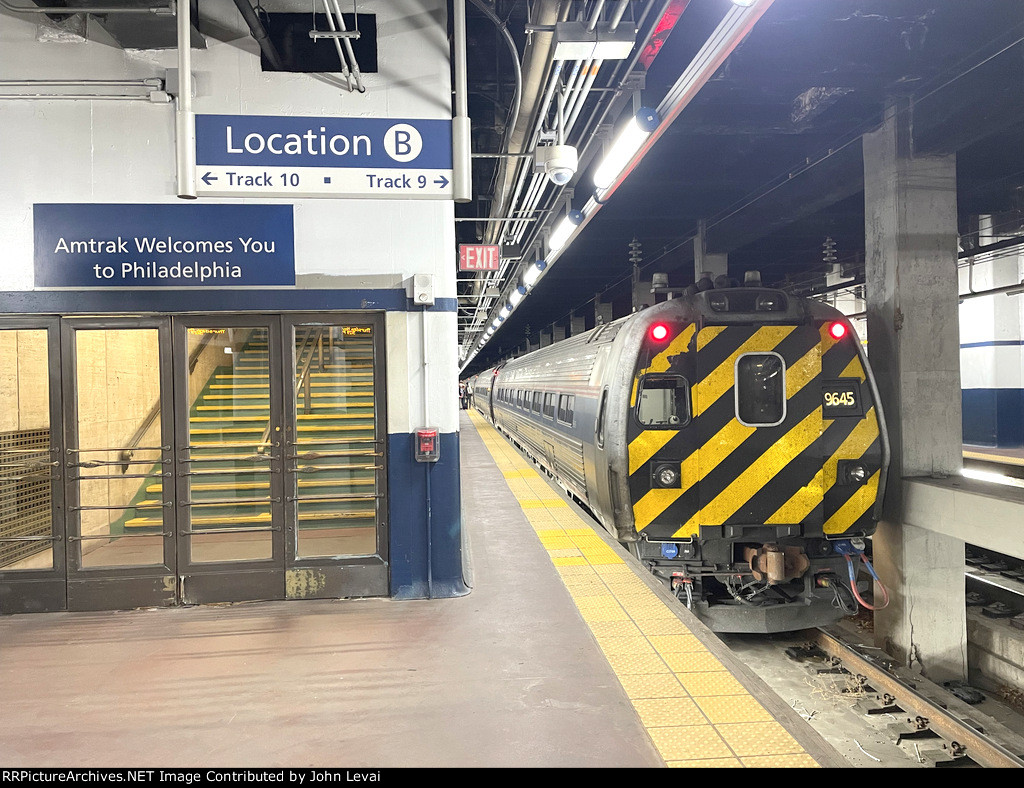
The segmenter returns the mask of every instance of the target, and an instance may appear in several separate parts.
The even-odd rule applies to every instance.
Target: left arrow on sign
[[[219,179],[215,176],[212,176],[211,172],[207,172],[200,178],[206,185],[210,185],[211,181],[215,181]]]

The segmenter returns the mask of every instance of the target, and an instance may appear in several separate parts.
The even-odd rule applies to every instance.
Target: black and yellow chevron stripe
[[[645,430],[631,420],[629,443],[630,490],[636,529],[651,538],[698,536],[701,526],[804,524],[806,533],[840,534],[850,530],[870,530],[870,511],[877,493],[881,455],[879,428],[868,386],[860,386],[864,415],[823,418],[823,384],[840,379],[866,380],[853,338],[836,342],[822,325],[712,326],[698,331],[689,324],[636,373],[631,401],[634,405],[641,376],[661,371],[682,375],[691,385],[691,422],[677,429]],[[786,417],[778,426],[747,426],[737,420],[734,391],[736,360],[745,353],[770,353],[781,355],[786,367]],[[841,459],[860,459],[874,472],[867,484],[856,486],[837,485],[837,466]],[[657,490],[652,483],[653,466],[667,462],[680,462],[681,487]]]

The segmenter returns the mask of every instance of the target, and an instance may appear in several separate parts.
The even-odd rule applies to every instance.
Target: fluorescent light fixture
[[[656,110],[642,106],[624,127],[594,173],[593,182],[598,189],[606,189],[612,184],[647,138],[659,125],[660,119]]]
[[[512,308],[507,302],[499,313],[499,317],[503,320],[509,316],[512,312]]]
[[[750,7],[756,4],[757,0],[732,0],[733,4],[737,6],[744,7]]]
[[[492,328],[496,329],[504,319],[501,315],[495,318],[491,325]]]
[[[577,226],[581,224],[583,220],[583,214],[577,210],[571,210],[567,214],[556,227],[551,234],[548,243],[550,251],[558,251],[563,247]]]
[[[548,264],[543,260],[537,260],[523,273],[523,283],[527,288],[532,288]]]
[[[526,290],[524,286],[519,286],[509,295],[509,302],[513,308],[519,304],[526,295]]]

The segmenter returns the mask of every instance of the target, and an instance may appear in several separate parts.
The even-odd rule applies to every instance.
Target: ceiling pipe
[[[595,59],[588,79],[580,90],[581,94],[572,113],[566,122],[566,133],[571,133],[596,78],[599,69],[604,61]],[[609,84],[621,84],[623,78],[620,74],[630,75],[641,55],[643,48],[638,46],[630,60],[617,62]],[[663,17],[673,0],[662,0],[656,10],[654,2],[645,5],[639,19],[635,24],[640,29],[653,11],[655,24]],[[604,107],[599,120],[591,115],[583,132],[576,137],[580,140],[586,140],[590,138],[593,128],[602,125],[615,106],[614,101]],[[512,243],[525,247],[535,243],[542,229],[538,224],[530,237],[523,239],[528,227],[520,225],[516,230]],[[528,200],[524,205],[529,211],[536,211],[542,193],[533,194],[532,201]],[[587,148],[580,150],[580,172],[586,168]],[[560,191],[555,190],[550,198],[549,205],[557,204],[561,197]],[[614,9],[620,21],[622,7]]]
[[[468,109],[466,18],[465,0],[453,0],[453,24],[455,113],[453,119],[453,196],[456,203],[466,203],[472,201],[471,125]]]
[[[148,13],[156,15],[168,16],[174,14],[175,10],[174,1],[166,5],[143,7],[116,7],[105,6],[85,7],[51,6],[46,7],[36,6],[27,7],[14,5],[4,0],[0,0],[0,7],[15,13],[37,13],[55,15],[69,16],[81,13],[87,14]]]
[[[548,32],[533,33],[526,51],[522,68],[523,80],[521,104],[527,107],[534,107],[543,89],[550,68],[560,68],[560,63],[553,63],[551,57],[553,50],[553,34]],[[531,142],[532,118],[528,113],[515,118],[506,139],[506,153],[528,153]],[[495,215],[508,215],[509,198],[518,168],[502,164],[497,174],[494,193],[499,196],[498,202],[491,207]],[[535,20],[538,24],[553,25],[568,12],[569,4],[556,0],[542,0],[535,10]],[[498,243],[498,235],[492,230],[485,239],[485,243]],[[551,90],[543,103],[546,108]]]
[[[285,70],[279,54],[257,13],[246,0],[234,0],[235,5],[241,14],[253,37],[259,45],[260,49],[274,70],[279,71]]]
[[[177,196],[183,199],[196,199],[196,173],[195,120],[192,108],[191,21],[191,0],[184,0],[177,7],[178,79],[179,83],[176,101],[176,134]]]

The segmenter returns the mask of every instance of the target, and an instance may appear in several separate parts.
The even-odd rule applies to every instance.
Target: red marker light
[[[838,322],[834,322],[829,327],[828,331],[831,337],[836,340],[840,340],[846,336],[847,332],[847,328],[845,324]]]
[[[669,336],[669,329],[667,325],[662,323],[655,323],[650,329],[650,335],[653,340],[659,342],[663,341]]]

